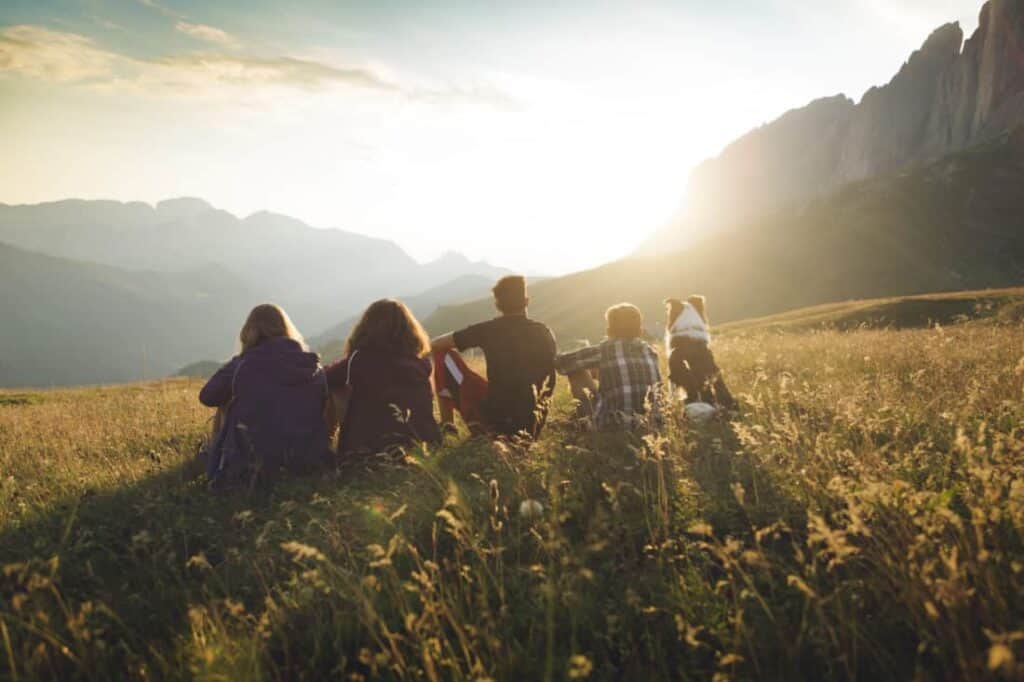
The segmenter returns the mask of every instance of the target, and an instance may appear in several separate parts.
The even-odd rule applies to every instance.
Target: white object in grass
[[[519,515],[525,518],[533,518],[541,516],[544,510],[543,506],[538,500],[528,499],[522,502],[519,508]]]
[[[708,403],[698,402],[686,404],[684,410],[686,418],[695,423],[704,423],[709,421],[715,416],[717,409]]]

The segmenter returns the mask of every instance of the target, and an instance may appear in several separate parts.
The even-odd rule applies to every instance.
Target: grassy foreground
[[[210,496],[189,463],[208,416],[195,400],[198,383],[181,380],[124,387],[0,395],[0,679],[422,679],[426,680],[697,679],[1022,679],[1024,663],[1024,328],[995,319],[936,329],[777,332],[748,330],[718,340],[716,352],[745,408],[733,423],[693,428],[677,420],[660,436],[582,434],[567,428],[564,386],[551,429],[527,451],[459,437],[435,451],[414,453],[409,464],[360,463],[320,477],[287,479],[269,490]],[[543,514],[527,519],[518,511],[527,498],[542,502]]]

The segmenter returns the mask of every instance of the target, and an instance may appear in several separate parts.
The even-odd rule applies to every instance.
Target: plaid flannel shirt
[[[599,382],[593,416],[595,425],[599,428],[620,424],[646,412],[649,404],[656,419],[660,416],[658,404],[658,391],[661,380],[661,373],[657,353],[650,345],[640,339],[609,339],[596,346],[590,346],[573,352],[560,355],[556,360],[556,368],[563,374],[572,374],[587,370],[597,369]]]

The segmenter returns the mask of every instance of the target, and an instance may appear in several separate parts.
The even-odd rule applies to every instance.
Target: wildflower
[[[290,553],[295,561],[299,561],[307,559],[311,559],[317,561],[326,561],[326,558],[316,547],[293,541],[281,543],[281,548]]]
[[[593,670],[593,664],[590,659],[583,655],[572,655],[569,660],[568,675],[569,679],[585,679],[589,677]]]
[[[189,558],[186,563],[186,568],[195,568],[207,570],[212,570],[212,566],[203,552],[201,552]]]
[[[987,663],[989,670],[995,671],[1013,666],[1015,659],[1013,652],[1006,644],[998,643],[992,646],[988,652],[988,661]]]

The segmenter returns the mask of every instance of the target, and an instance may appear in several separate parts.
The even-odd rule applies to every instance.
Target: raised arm
[[[555,357],[555,369],[559,372],[565,375],[571,375],[597,368],[600,364],[601,350],[599,346],[587,346],[576,351],[562,354]]]
[[[456,348],[454,333],[452,332],[434,338],[431,342],[431,348],[432,352],[446,352]]]

